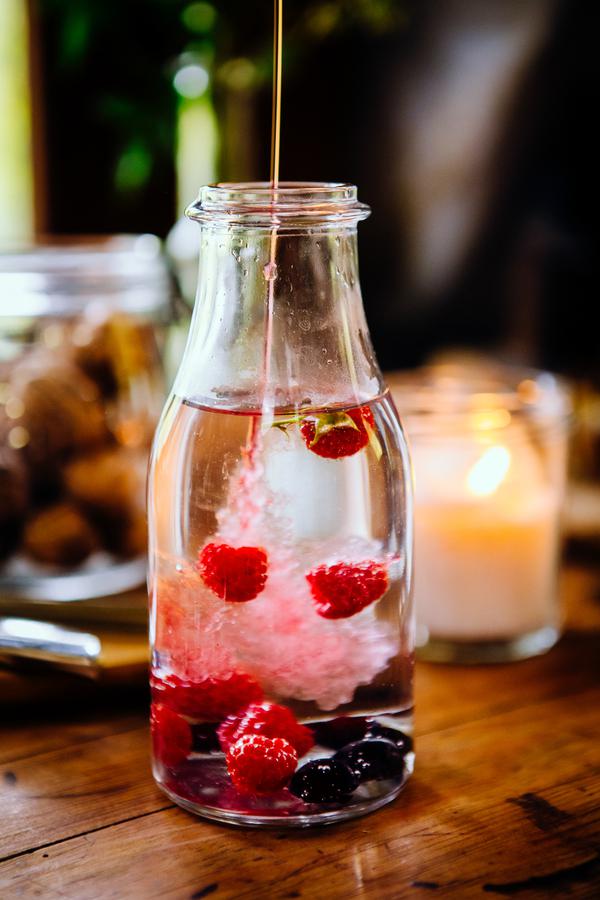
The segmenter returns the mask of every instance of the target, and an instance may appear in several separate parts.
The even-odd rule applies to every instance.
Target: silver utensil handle
[[[98,637],[90,633],[42,621],[13,617],[0,617],[0,656],[5,656],[39,660],[67,665],[91,666],[96,664],[101,651],[101,643]]]

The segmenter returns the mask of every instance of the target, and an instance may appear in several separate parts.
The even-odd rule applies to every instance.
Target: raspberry
[[[272,738],[254,734],[247,734],[230,746],[226,756],[227,767],[233,784],[240,793],[268,794],[275,792],[284,787],[296,769],[298,755],[289,742],[282,738]]]
[[[185,716],[210,722],[220,721],[226,717],[240,712],[251,703],[260,702],[264,695],[258,683],[246,674],[234,672],[224,678],[206,678],[199,681],[186,680],[174,675],[169,675],[162,678],[152,676],[152,687],[154,700]]]
[[[385,565],[372,561],[366,561],[359,563],[339,563],[331,566],[321,565],[310,571],[306,576],[319,615],[328,619],[346,618],[352,616],[383,596],[388,586],[388,577]]]
[[[154,755],[161,762],[166,766],[171,768],[180,764],[186,759],[192,748],[192,737],[190,727],[186,721],[168,708],[157,703],[151,703],[151,731]]]
[[[374,420],[372,412],[368,406],[364,406],[343,412],[325,413],[304,418],[300,426],[300,430],[305,443],[309,450],[322,457],[330,459],[337,459],[353,455],[365,447],[369,441],[369,428],[374,428]]]
[[[199,558],[196,567],[207,587],[219,597],[229,602],[246,602],[252,600],[263,591],[267,578],[267,553],[260,547],[245,547],[235,548],[225,544],[209,543],[199,553]]]
[[[311,729],[298,723],[290,710],[285,707],[269,702],[260,704],[256,703],[252,704],[239,715],[228,717],[221,725],[218,730],[219,741],[224,752],[244,735],[253,734],[273,738],[283,738],[296,750],[298,757],[302,757],[314,744],[314,737]]]

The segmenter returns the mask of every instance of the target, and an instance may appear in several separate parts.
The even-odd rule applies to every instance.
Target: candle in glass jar
[[[501,662],[542,653],[555,643],[560,633],[560,612],[557,594],[560,512],[563,501],[570,402],[564,386],[548,373],[520,370],[483,359],[438,364],[392,378],[391,387],[409,438],[415,477],[415,591],[418,653],[425,659],[448,662]]]
[[[554,620],[559,494],[551,485],[546,484],[542,468],[531,447],[520,441],[513,441],[510,446],[494,443],[486,446],[473,439],[463,438],[449,444],[413,447],[416,484],[415,521],[415,586],[418,621],[422,632],[429,637],[452,640],[493,641],[508,639],[536,631]]]

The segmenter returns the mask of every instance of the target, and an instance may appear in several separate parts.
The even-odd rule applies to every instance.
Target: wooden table
[[[41,709],[22,708],[17,722],[8,712],[2,714],[0,781],[2,785],[0,857],[0,898],[72,898],[78,900],[170,898],[400,898],[500,896],[600,898],[600,611],[600,573],[571,569],[563,580],[569,607],[569,629],[561,644],[545,657],[507,666],[464,668],[419,664],[417,683],[417,771],[398,801],[370,816],[334,827],[290,833],[227,828],[199,820],[172,805],[154,786],[149,773],[145,699],[77,702],[61,713],[59,699]]]

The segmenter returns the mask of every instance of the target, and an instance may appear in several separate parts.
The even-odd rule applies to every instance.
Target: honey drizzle
[[[281,115],[282,53],[283,0],[274,0],[273,57],[271,140],[270,165],[270,183],[272,194],[272,212],[275,217],[275,205],[278,198]],[[265,334],[263,350],[262,383],[262,401],[261,405],[263,420],[267,421],[273,417],[273,405],[272,398],[267,398],[270,379],[274,300],[274,287],[277,271],[276,260],[277,238],[277,226],[275,222],[270,232],[269,251],[269,261],[265,269],[265,276],[268,282]],[[257,443],[260,439],[258,417],[252,417],[246,445],[246,459],[252,466],[257,447]]]
[[[281,124],[281,98],[282,76],[282,34],[283,12],[283,0],[274,0],[273,62],[272,112],[271,135],[270,176],[271,186],[274,191],[278,187],[279,179],[280,136]]]
[[[282,57],[282,34],[283,0],[274,0],[273,63],[272,123],[270,173],[273,217],[275,214],[275,206],[278,198],[280,141],[281,107]],[[270,377],[275,282],[277,275],[276,257],[277,243],[277,225],[275,224],[270,234],[268,273],[268,289],[263,374],[264,381],[263,390],[263,416],[267,410],[267,393]]]

